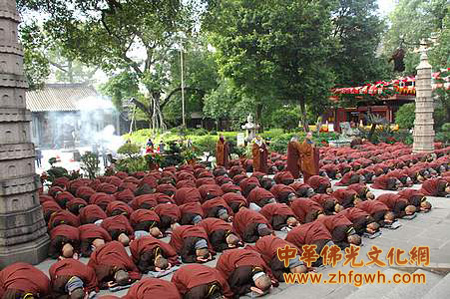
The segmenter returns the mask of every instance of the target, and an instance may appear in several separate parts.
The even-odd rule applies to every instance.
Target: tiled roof
[[[28,91],[26,94],[26,107],[33,112],[58,111],[76,111],[83,110],[83,106],[79,103],[86,103],[101,97],[92,86],[84,84],[47,84],[42,90]]]

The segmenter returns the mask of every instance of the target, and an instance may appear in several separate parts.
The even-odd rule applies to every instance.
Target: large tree
[[[217,50],[217,60],[222,75],[232,80],[234,85],[249,97],[253,98],[257,105],[256,115],[258,120],[262,109],[266,103],[276,101],[280,104],[290,101],[295,101],[300,107],[304,121],[306,122],[306,105],[308,104],[318,113],[324,109],[328,99],[329,91],[333,84],[333,74],[327,60],[335,47],[336,42],[332,35],[331,12],[335,2],[323,0],[316,1],[298,0],[223,0],[210,7],[206,27],[210,34],[212,44]]]
[[[91,66],[99,67],[104,71],[111,75],[127,73],[129,78],[133,78],[138,82],[140,96],[135,98],[135,103],[138,108],[145,112],[154,128],[164,127],[164,122],[161,110],[161,106],[173,92],[180,91],[179,86],[169,91],[170,81],[169,70],[167,62],[168,52],[177,48],[180,36],[188,35],[193,31],[198,13],[194,8],[202,1],[159,0],[128,0],[124,1],[114,0],[57,0],[44,2],[37,0],[18,0],[20,11],[35,10],[45,17],[42,22],[42,28],[49,36],[60,44],[68,58],[72,58]]]

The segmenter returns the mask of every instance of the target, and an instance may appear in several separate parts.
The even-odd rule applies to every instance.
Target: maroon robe
[[[349,189],[339,189],[335,191],[331,194],[331,195],[337,199],[339,203],[340,204],[345,208],[353,207],[354,205],[354,200],[358,198],[358,194],[355,190]]]
[[[286,220],[291,217],[297,218],[290,207],[285,204],[281,203],[271,203],[273,204],[268,204],[263,207],[260,212],[268,221],[275,230],[279,230],[283,227],[287,226]]]
[[[219,197],[223,195],[223,192],[220,186],[219,186],[214,183],[214,184],[203,185],[198,188],[199,191],[201,195],[202,199],[201,201],[202,203],[206,201],[214,198]]]
[[[324,224],[318,221],[314,221],[309,223],[298,226],[294,228],[288,233],[285,240],[290,242],[299,248],[300,248],[304,245],[309,245],[313,244],[318,241],[324,240],[328,241],[332,239],[331,235],[329,231]]]
[[[268,200],[273,199],[275,198],[273,194],[269,191],[261,187],[255,187],[249,194],[247,198],[250,203],[254,203],[261,207],[262,207],[266,204]]]
[[[80,224],[78,216],[75,215],[68,211],[64,210],[59,210],[61,211],[57,211],[52,214],[48,223],[48,228],[50,232],[54,227],[55,227],[59,225],[64,224],[70,225],[76,227],[78,227]]]
[[[320,204],[313,200],[308,198],[298,198],[293,201],[290,206],[297,218],[301,223],[305,223],[310,222],[317,218],[317,215],[323,212],[323,208]]]
[[[134,231],[128,219],[123,215],[115,215],[117,216],[112,216],[107,218],[102,221],[101,226],[103,228],[111,235],[112,239],[117,240],[118,236],[122,233],[124,233],[132,239],[134,235]]]
[[[154,207],[158,204],[157,200],[157,196],[153,193],[154,194],[146,194],[140,195],[134,198],[129,204],[131,208],[135,210],[140,209],[150,209]]]
[[[58,290],[60,295],[67,294],[65,290],[65,286],[69,279],[75,276],[79,278],[83,281],[84,285],[84,291],[88,294],[93,291],[97,292],[99,291],[98,286],[97,288],[98,283],[95,271],[91,268],[79,261],[74,259],[68,258],[59,261],[55,263],[50,267],[49,272],[50,277],[53,291]],[[60,279],[65,276],[65,279]]]
[[[292,194],[296,195],[296,191],[291,187],[284,184],[275,184],[270,190],[270,192],[274,195],[275,199],[279,202],[286,203],[290,202],[289,201],[288,197]]]
[[[106,210],[107,205],[115,200],[115,198],[113,195],[104,193],[94,193],[90,198],[89,204],[94,204],[99,206],[104,210]]]
[[[168,281],[156,278],[145,278],[140,281],[132,286],[124,297],[121,298],[126,299],[136,299],[153,298],[176,299],[182,299],[175,285]]]
[[[130,187],[130,185],[125,186],[121,185],[125,188],[123,189],[125,190],[117,192],[115,195],[116,200],[122,201],[126,203],[128,203],[134,199],[134,191],[138,188],[134,187],[136,186]],[[130,183],[124,183],[127,184],[132,184]]]
[[[197,188],[186,187],[184,188],[178,189],[174,197],[175,203],[178,205],[180,205],[191,202],[199,202],[202,200],[201,195]]]
[[[429,179],[423,182],[422,186],[420,190],[422,193],[428,196],[445,196],[445,189],[449,184],[449,182],[445,179],[438,178],[434,179]]]
[[[5,292],[9,290],[17,290],[22,296],[17,298],[22,298],[27,293],[31,293],[36,298],[49,298],[51,290],[50,289],[50,280],[43,272],[31,265],[23,262],[19,262],[14,264],[13,264],[6,267],[0,271],[0,295],[2,295],[2,291]]]
[[[294,142],[292,141],[288,143],[287,154],[287,171],[289,171],[292,175],[294,179],[298,179],[300,176],[300,154],[299,150],[300,144],[296,141]]]
[[[245,208],[243,208],[236,213],[233,222],[233,228],[236,233],[246,242],[253,243],[249,241],[253,238],[256,242],[257,236],[255,239],[255,233],[258,224],[266,224],[270,230],[271,226],[268,220],[261,214],[255,211]]]
[[[161,222],[161,228],[165,229],[169,228],[171,224],[175,223],[180,221],[181,217],[181,213],[180,209],[177,205],[173,204],[160,204],[156,206],[154,211],[157,213],[160,218]]]
[[[229,216],[231,216],[234,214],[232,210],[228,205],[224,199],[220,197],[216,197],[216,198],[208,200],[209,201],[204,202],[201,206],[206,217],[217,217],[217,213],[219,208],[224,208],[226,209]]]
[[[127,204],[121,201],[114,201],[110,203],[109,203],[106,209],[106,212],[108,216],[121,215],[125,215],[123,216],[129,217],[133,211],[133,209]]]
[[[169,184],[160,184],[159,186],[158,184],[156,191],[160,193],[163,193],[167,195],[171,196],[175,194],[177,190],[173,185]]]
[[[234,296],[228,284],[228,283],[217,269],[209,267],[209,266],[193,264],[194,265],[186,265],[180,268],[173,276],[171,281],[175,284],[182,296],[190,295],[189,298],[206,298],[208,293],[214,285],[219,286],[223,296],[230,299]],[[205,288],[198,290],[200,286],[205,286]]]
[[[139,225],[143,222],[153,222],[159,224],[161,220],[160,219],[157,213],[153,211],[144,209],[138,209],[133,212],[130,217],[130,223],[132,227],[136,230],[139,230]]]
[[[84,199],[78,198],[74,198],[66,204],[67,209],[75,215],[79,215],[80,210],[84,207],[88,205],[88,204]]]
[[[66,208],[66,203],[75,198],[70,192],[66,191],[63,192],[61,192],[56,195],[55,200],[62,208]]]
[[[329,179],[325,177],[317,176],[319,175],[316,175],[312,176],[308,179],[307,184],[311,186],[317,194],[318,193],[326,193],[326,189],[329,188],[331,188],[331,183]]]
[[[281,184],[288,185],[292,184],[294,182],[294,178],[290,171],[282,171],[275,174],[274,179],[277,184]]]
[[[221,185],[221,188],[225,195],[227,193],[231,193],[242,192],[242,191],[241,187],[236,185],[232,183],[228,183]]]
[[[82,242],[87,240],[102,239],[106,242],[108,242],[112,241],[111,237],[107,231],[103,228],[94,224],[85,224],[83,225],[82,225],[78,228],[80,233],[80,239]]]
[[[83,208],[80,210],[80,214],[79,216],[81,225],[82,224],[93,223],[97,221],[98,220],[107,218],[107,215],[104,210],[103,210],[98,206],[94,204],[91,204]]]

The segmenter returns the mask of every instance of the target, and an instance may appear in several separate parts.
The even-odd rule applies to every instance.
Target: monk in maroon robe
[[[160,204],[156,206],[154,211],[157,213],[160,218],[160,229],[164,232],[171,227],[171,225],[179,222],[181,218],[181,213],[180,209],[177,205],[173,204]]]
[[[75,215],[65,210],[58,210],[60,211],[53,212],[48,222],[48,228],[50,232],[54,227],[55,227],[62,224],[65,224],[77,227],[80,225],[78,216]]]
[[[386,175],[381,176],[374,179],[374,183],[370,186],[375,189],[390,190],[399,190],[402,186],[401,182],[396,178],[394,177],[390,177]]]
[[[75,215],[79,215],[80,210],[88,205],[86,201],[84,199],[78,198],[74,198],[66,204],[66,206],[69,211]]]
[[[358,197],[362,200],[371,200],[375,199],[375,196],[365,184],[352,184],[347,187],[347,189],[350,189],[355,191],[358,193]]]
[[[255,244],[255,246],[247,246],[250,248],[254,249],[259,252],[266,263],[270,268],[275,278],[280,282],[284,282],[284,278],[283,273],[305,273],[307,270],[306,266],[299,259],[302,253],[301,248],[297,248],[294,244],[275,236],[269,235],[271,236],[265,236],[259,239]],[[278,248],[283,248],[286,246],[297,249],[297,254],[296,258],[290,260],[289,266],[285,268],[284,262],[279,260],[277,253]]]
[[[342,249],[346,248],[352,244],[358,246],[361,244],[361,236],[357,235],[352,222],[348,219],[342,214],[338,214],[334,215],[328,215],[320,218],[316,220],[320,222],[328,229],[332,236],[332,241]]]
[[[181,215],[180,224],[183,225],[194,225],[201,221],[205,216],[203,211],[202,206],[199,202],[190,202],[179,206],[180,208]]]
[[[447,197],[449,197],[450,193],[450,184],[446,179],[442,178],[437,178],[435,179],[429,179],[423,182],[422,187],[420,190],[422,193],[428,196]]]
[[[293,244],[298,248],[302,248],[303,245],[316,245],[315,252],[319,255],[325,245],[333,245],[332,238],[331,234],[324,224],[318,221],[314,221],[309,223],[298,226],[294,228],[288,233],[285,240]],[[322,259],[321,257],[316,261],[312,265],[316,267],[322,265]]]
[[[126,299],[134,299],[153,298],[176,299],[181,299],[179,292],[174,284],[168,281],[156,278],[145,278],[140,281],[132,286],[124,297],[121,298]]]
[[[202,199],[201,201],[202,203],[214,198],[219,197],[223,195],[223,192],[220,186],[214,183],[215,184],[206,184],[199,187],[198,186],[198,191],[200,192]]]
[[[87,186],[82,186],[78,188],[77,188],[75,193],[73,192],[71,193],[75,194],[75,196],[83,199],[87,201],[88,202],[90,202],[90,197],[96,193],[97,192],[93,189]]]
[[[66,208],[66,204],[71,200],[75,198],[70,192],[66,191],[62,192],[60,192],[56,195],[55,200],[61,207],[61,208],[65,209]]]
[[[53,229],[50,233],[50,237],[51,241],[49,248],[49,256],[55,259],[61,257],[70,258],[74,256],[74,254],[78,252],[80,248],[80,239],[79,228],[67,225],[59,225]]]
[[[92,292],[98,292],[98,283],[95,271],[89,267],[77,260],[68,258],[70,259],[63,259],[57,262],[50,267],[49,272],[51,282],[52,298],[84,298]]]
[[[336,165],[334,164],[329,164],[322,166],[321,171],[325,172],[328,178],[332,180],[340,179],[342,177]]]
[[[7,299],[18,298],[36,298],[51,298],[50,280],[43,272],[29,264],[20,262],[13,264],[6,267],[0,271],[0,296],[3,295],[1,298]]]
[[[277,202],[289,204],[289,202],[296,198],[296,192],[292,187],[282,184],[277,184],[272,187],[271,187],[270,191],[274,196],[277,201]]]
[[[360,200],[357,192],[351,189],[339,189],[335,191],[330,195],[332,196],[338,200],[339,204],[343,206],[345,208],[354,207],[356,200]]]
[[[163,235],[159,227],[160,225],[160,219],[156,212],[150,210],[142,209],[138,209],[131,214],[130,219],[130,223],[135,231],[144,231],[149,233],[153,236],[162,239]]]
[[[62,210],[63,210],[58,203],[52,200],[51,200],[41,203],[45,221],[48,222],[50,219],[51,215],[55,212]]]
[[[173,276],[171,281],[175,284],[178,290],[184,298],[208,299],[211,298],[232,298],[233,294],[227,282],[217,269],[202,265],[193,264],[184,266],[177,270]]]
[[[121,242],[124,246],[128,246],[130,241],[134,236],[134,231],[128,219],[123,215],[112,216],[107,218],[102,221],[101,226],[103,228],[109,233],[112,239]]]
[[[178,189],[174,197],[175,203],[178,205],[180,205],[191,202],[199,202],[203,199],[201,199],[201,195],[197,188],[187,187],[183,187],[185,188]]]
[[[227,183],[222,185],[221,184],[221,188],[224,194],[229,193],[237,193],[241,194],[242,193],[242,189],[238,186],[233,183]]]
[[[367,200],[365,201],[357,202],[356,207],[366,212],[371,215],[374,220],[382,226],[386,224],[392,224],[395,219],[395,215],[394,213],[390,211],[388,206],[382,202],[377,200]]]
[[[269,191],[265,189],[260,187],[255,187],[249,194],[247,198],[249,202],[249,203],[253,203],[259,206],[260,207],[262,207],[267,204],[276,202],[274,195]]]
[[[202,210],[203,208],[204,215],[206,218],[211,217],[213,217],[221,219],[225,221],[231,221],[234,214],[232,210],[228,205],[223,198],[219,197],[216,197],[216,198],[208,200],[202,204]]]
[[[403,198],[401,195],[393,193],[386,193],[379,196],[378,196],[376,200],[382,202],[394,213],[396,218],[400,218],[405,216],[408,215],[413,215],[416,211],[416,210],[415,206],[409,204],[407,199]]]
[[[252,146],[253,168],[253,172],[257,172],[268,173],[267,158],[268,160],[268,151],[266,143],[264,142],[260,136],[257,136]]]
[[[112,241],[111,237],[107,231],[103,228],[94,224],[85,224],[79,227],[81,246],[81,254],[85,257],[89,257],[92,253],[97,248],[103,245],[104,243]]]
[[[270,223],[274,230],[280,230],[285,227],[290,228],[297,226],[299,223],[295,216],[295,214],[290,207],[283,203],[271,203],[273,204],[268,204],[263,207],[260,212],[268,221]]]
[[[156,190],[157,192],[165,194],[169,196],[173,196],[176,192],[177,189],[172,185],[170,184],[161,184],[159,185],[158,185]]]
[[[296,182],[296,183],[291,184],[290,187],[291,187],[295,190],[297,197],[312,197],[315,193],[314,189],[309,185],[305,183]]]
[[[405,189],[401,191],[397,194],[408,200],[408,204],[413,205],[415,206],[417,211],[421,211],[428,212],[431,208],[431,203],[428,202],[424,193],[423,194],[420,190],[410,189]]]
[[[289,171],[292,175],[294,179],[298,179],[300,176],[300,167],[301,163],[300,156],[300,143],[299,143],[297,138],[292,138],[290,142],[288,143],[287,154],[287,171]]]
[[[272,228],[268,220],[261,214],[255,211],[245,208],[241,208],[237,214],[236,212],[233,222],[233,228],[236,233],[241,237],[244,242],[251,243],[255,242],[259,237],[267,235],[273,234]]]
[[[80,223],[83,224],[94,223],[99,220],[102,220],[108,217],[104,210],[103,210],[98,206],[94,204],[90,204],[80,210],[80,214],[79,219],[80,217]]]
[[[151,209],[153,208],[158,204],[156,195],[154,194],[144,194],[134,198],[129,204],[131,208],[135,210],[142,209]]]
[[[239,184],[242,190],[242,194],[247,197],[252,190],[257,187],[261,187],[259,180],[255,177],[249,177],[251,178],[246,178],[242,180]]]
[[[107,205],[115,200],[115,198],[113,195],[100,192],[93,194],[90,198],[90,204],[98,205],[100,207],[105,211],[106,211]]]
[[[141,278],[139,270],[128,255],[123,245],[117,241],[112,241],[97,248],[92,254],[87,265],[95,270],[100,288],[103,289],[107,287],[112,287],[116,285],[127,285]]]
[[[133,260],[139,269],[141,273],[146,273],[149,271],[161,271],[169,269],[173,266],[181,264],[178,260],[178,255],[172,246],[151,236],[144,236],[131,242],[130,249]]]
[[[351,207],[343,210],[337,214],[344,216],[353,223],[353,226],[357,234],[361,236],[365,233],[373,234],[379,230],[379,225],[370,214],[363,210],[355,207]]]
[[[260,254],[255,251],[248,249],[231,249],[226,251],[219,257],[216,268],[227,280],[232,291],[235,297],[242,296],[248,293],[253,292],[257,294],[267,294],[272,286],[278,286],[278,283],[276,279]]]
[[[212,255],[214,252],[210,243],[209,244],[208,236],[204,228],[200,226],[187,225],[183,225],[177,227],[173,230],[169,244],[172,246],[181,257],[182,261],[185,263],[202,263],[207,262],[213,259]]]
[[[317,194],[313,196],[310,199],[318,203],[322,206],[323,210],[324,215],[332,215],[342,210],[344,208],[340,204],[339,202],[334,196],[326,194]]]
[[[226,168],[228,168],[229,155],[230,155],[228,142],[226,141],[223,135],[221,135],[216,145],[216,163],[218,166],[222,166]]]
[[[319,215],[324,213],[323,207],[320,204],[313,200],[308,198],[298,198],[293,201],[290,206],[298,220],[302,223],[307,223],[313,221],[319,217]]]
[[[232,209],[233,213],[237,213],[241,207],[246,207],[250,206],[246,198],[240,194],[234,193],[227,193],[222,196],[222,197],[231,209]]]
[[[333,191],[331,187],[331,183],[329,179],[325,177],[317,176],[319,175],[313,175],[315,176],[310,176],[307,182],[310,186],[314,189],[315,193],[324,193],[331,194]]]
[[[108,216],[123,215],[128,218],[131,214],[133,211],[133,210],[128,204],[121,201],[114,201],[107,205],[106,212]]]
[[[215,218],[207,218],[202,220],[198,225],[204,228],[208,236],[209,241],[213,248],[217,252],[221,252],[226,249],[235,248],[242,246],[242,242],[240,238],[232,231],[232,225],[224,220]]]
[[[347,173],[346,173],[339,182],[336,183],[336,186],[348,186],[352,184],[357,184],[366,182],[364,176],[352,171],[351,171]]]
[[[293,183],[294,183],[294,178],[292,174],[288,171],[282,171],[275,174],[274,179],[277,184],[280,184],[289,185]]]

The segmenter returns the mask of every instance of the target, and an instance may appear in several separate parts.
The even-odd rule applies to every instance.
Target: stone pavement
[[[429,197],[428,200],[432,203],[433,207],[429,213],[420,213],[414,220],[399,220],[402,226],[396,230],[382,229],[382,235],[374,239],[364,238],[358,259],[362,259],[365,263],[369,261],[367,253],[374,244],[383,250],[380,259],[387,263],[386,256],[391,246],[405,251],[401,258],[408,258],[408,253],[413,246],[429,246],[431,263],[428,267],[416,267],[410,264],[403,267],[387,267],[381,268],[373,265],[361,268],[352,268],[348,265],[344,267],[341,261],[334,269],[328,266],[317,270],[318,273],[323,273],[324,281],[328,273],[335,273],[339,270],[346,272],[352,269],[356,272],[365,273],[375,273],[379,270],[387,275],[388,280],[395,273],[413,272],[420,273],[424,271],[427,277],[427,283],[423,285],[402,284],[368,285],[356,287],[351,284],[317,284],[289,285],[281,282],[280,287],[273,289],[270,295],[265,296],[265,298],[281,298],[286,299],[303,297],[308,298],[378,298],[398,298],[408,295],[408,299],[421,298],[433,288],[433,292],[429,293],[427,298],[446,298],[440,295],[450,293],[450,276],[444,277],[450,270],[450,199],[445,198]],[[47,274],[50,266],[55,260],[47,260],[37,266]],[[119,296],[126,295],[127,289],[116,293],[101,291],[100,295],[109,294]],[[372,189],[376,196],[390,191]],[[215,266],[218,255],[216,259],[205,265]],[[284,238],[285,233],[277,232],[278,236]],[[419,189],[421,185],[416,185],[412,188]],[[162,278],[170,280],[172,275]],[[87,263],[87,258],[80,261]],[[162,239],[168,243],[169,238]]]

